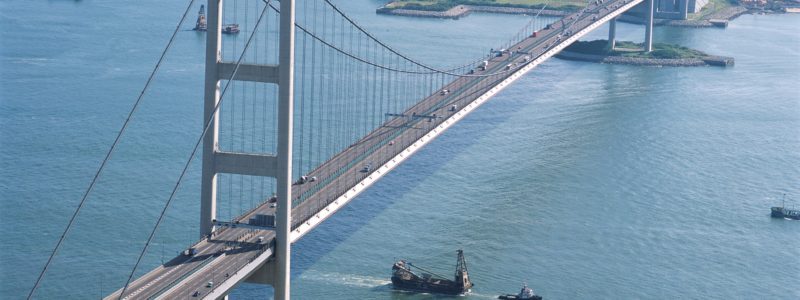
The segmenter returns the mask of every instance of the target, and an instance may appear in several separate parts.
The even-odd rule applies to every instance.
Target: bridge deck
[[[488,67],[483,71],[475,69],[474,75],[494,75],[460,77],[440,88],[450,91],[444,95],[437,91],[404,112],[404,117],[392,118],[352,145],[322,164],[306,176],[317,177],[317,181],[293,185],[292,242],[298,239],[308,230],[299,230],[305,224],[309,226],[312,218],[319,218],[318,214],[358,185],[365,185],[363,181],[383,171],[374,168],[365,173],[362,169],[368,164],[374,167],[382,166],[405,152],[411,155],[410,147],[444,122],[448,122],[456,114],[461,114],[461,108],[468,105],[513,75],[526,72],[530,69],[525,67],[537,60],[541,62],[575,40],[578,33],[583,34],[588,30],[629,9],[644,0],[607,0],[602,3],[592,3],[583,10],[569,15],[552,24],[551,28],[539,30],[537,37],[528,37],[510,48],[515,54],[488,58]],[[275,234],[271,230],[222,226],[217,229],[213,236],[198,241],[194,246],[198,253],[193,257],[179,256],[132,282],[126,291],[124,299],[148,299],[190,297],[216,297],[224,294],[231,288],[251,274],[242,274],[242,269],[253,270],[249,265],[265,263],[271,257]],[[273,215],[275,209],[265,202],[235,220],[244,223],[257,214]],[[105,298],[118,299],[121,289]],[[438,118],[422,117],[434,115]]]

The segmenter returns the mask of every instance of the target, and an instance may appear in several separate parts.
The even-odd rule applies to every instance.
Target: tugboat
[[[498,299],[515,300],[542,300],[542,297],[535,294],[534,291],[525,284],[524,284],[520,291],[517,295],[509,294],[498,296]]]
[[[785,193],[781,207],[771,207],[771,218],[783,218],[796,220],[800,220],[800,210],[792,209],[786,209],[785,206]]]
[[[469,278],[466,262],[462,250],[457,250],[457,263],[454,278],[454,280],[447,279],[443,276],[438,275],[413,265],[411,263],[404,260],[397,261],[392,268],[393,272],[391,280],[395,289],[420,292],[456,295],[467,293],[473,285]],[[423,273],[417,274],[411,270],[412,267],[420,270]]]

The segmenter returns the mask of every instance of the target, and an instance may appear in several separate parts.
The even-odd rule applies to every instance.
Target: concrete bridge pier
[[[610,19],[609,23],[608,46],[609,50],[613,50],[615,48],[615,44],[616,26],[617,17],[613,17],[615,18]]]
[[[688,4],[689,0],[683,0],[679,1],[679,7],[678,7],[680,15],[680,18],[684,20],[688,19]]]
[[[646,0],[645,19],[645,26],[646,26],[645,30],[644,51],[647,52],[652,52],[652,32],[653,28],[654,6],[654,0]]]

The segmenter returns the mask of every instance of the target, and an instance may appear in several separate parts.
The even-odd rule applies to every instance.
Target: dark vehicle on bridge
[[[457,295],[467,293],[473,285],[470,281],[465,260],[462,250],[458,250],[457,262],[457,266],[455,271],[454,280],[447,279],[443,276],[437,275],[431,272],[415,266],[404,260],[397,261],[392,268],[393,271],[391,279],[393,285],[396,289],[420,292],[444,294]],[[422,273],[416,274],[411,268],[419,269]]]
[[[362,173],[368,173],[372,171],[372,165],[371,163],[367,163],[361,170]]]
[[[183,251],[183,255],[186,256],[193,256],[197,254],[197,252],[196,248],[192,247]]]
[[[535,294],[533,290],[524,284],[519,293],[515,295],[513,294],[509,294],[498,296],[498,299],[511,300],[542,300],[542,297]]]

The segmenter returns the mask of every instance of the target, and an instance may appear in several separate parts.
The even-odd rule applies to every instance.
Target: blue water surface
[[[444,274],[451,274],[457,249],[464,249],[475,288],[465,299],[488,299],[515,291],[525,281],[547,299],[800,299],[800,222],[769,218],[769,210],[786,192],[788,205],[800,206],[800,29],[800,15],[743,15],[724,28],[655,28],[655,39],[737,59],[735,67],[662,68],[596,64],[551,59],[516,82],[406,162],[293,247],[293,297],[299,299],[433,299],[434,295],[402,293],[390,290],[390,268],[395,259],[406,258]],[[33,1],[9,0],[0,2],[0,200],[0,299],[20,299],[26,296],[145,81],[186,3],[182,1]],[[183,30],[125,137],[36,295],[43,299],[97,299],[122,286],[201,128],[205,35]],[[452,65],[473,59],[505,41],[528,21],[527,16],[476,14],[457,20],[419,19],[374,14],[382,0],[335,1],[354,19],[399,50],[436,65]],[[139,275],[197,238],[199,175],[196,163],[170,210]],[[230,297],[234,299],[271,298],[270,287],[244,283]],[[619,24],[618,39],[640,41],[644,35],[641,25]],[[605,38],[605,26],[584,39]]]

